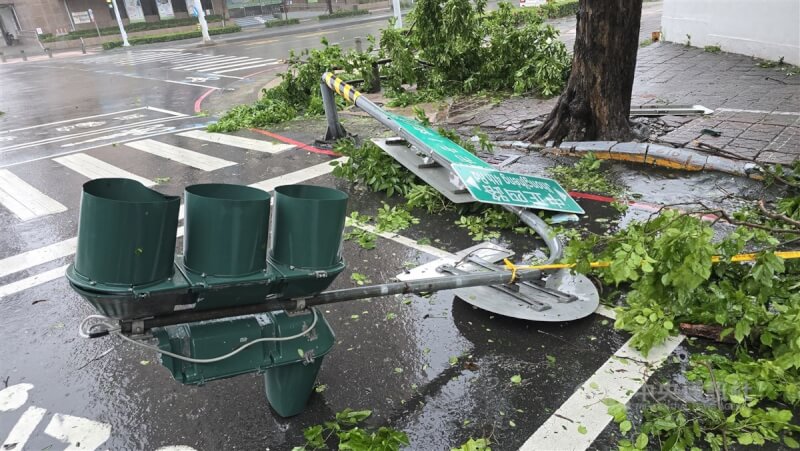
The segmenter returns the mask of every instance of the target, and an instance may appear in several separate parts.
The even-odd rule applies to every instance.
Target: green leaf
[[[648,443],[648,436],[642,433],[637,436],[637,438],[635,442],[635,447],[638,449],[645,449]]]
[[[403,373],[403,368],[397,367],[395,369],[394,367],[394,372],[400,374],[398,373]]]
[[[520,384],[522,380],[522,379],[520,375],[515,375],[511,377],[510,380],[513,384]]]
[[[792,449],[796,449],[800,448],[800,443],[792,437],[788,435],[784,435],[783,439],[784,443],[787,447]]]
[[[577,429],[580,434],[587,434],[588,430],[587,429],[584,425],[580,424]]]
[[[632,424],[629,420],[625,420],[619,424],[620,432],[625,433],[629,432],[632,428]]]
[[[743,433],[738,435],[737,439],[738,443],[744,445],[748,445],[753,444],[754,439],[752,433]]]

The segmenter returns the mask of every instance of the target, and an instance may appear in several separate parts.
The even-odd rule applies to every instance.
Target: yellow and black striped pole
[[[361,93],[356,90],[353,86],[346,83],[334,74],[330,72],[323,73],[323,82],[331,89],[351,103],[356,104],[359,97],[361,97]]]

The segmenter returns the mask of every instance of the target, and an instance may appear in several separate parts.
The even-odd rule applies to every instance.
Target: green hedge
[[[578,0],[561,0],[559,1],[555,1],[549,2],[549,1],[540,7],[541,9],[548,18],[557,18],[571,16],[577,14],[578,10],[579,2]]]
[[[326,20],[342,18],[369,14],[371,13],[367,10],[340,10],[330,14],[318,16],[318,20]]]
[[[297,18],[290,19],[273,20],[265,22],[265,28],[271,28],[292,25],[299,24],[300,20]]]
[[[132,32],[152,30],[176,27],[194,25],[199,23],[197,17],[189,17],[191,18],[162,20],[155,22],[139,22],[125,25],[126,32]],[[40,40],[43,42],[51,42],[96,37],[97,33],[97,29],[86,29],[82,30],[73,31],[65,35],[57,36],[52,36]],[[120,34],[118,26],[100,28],[100,34],[103,36],[109,35],[110,36]],[[217,22],[222,20],[222,15],[210,15],[205,17],[208,22]]]
[[[131,45],[146,44],[179,40],[202,37],[202,32],[198,30],[196,31],[175,33],[160,35],[134,37],[127,39]],[[215,35],[233,33],[241,31],[241,27],[236,25],[232,26],[213,28],[209,29],[209,35]],[[121,40],[107,42],[102,44],[103,49],[107,50],[122,46]]]
[[[531,7],[515,8],[513,12],[517,26],[530,21],[532,16],[540,16],[546,18],[557,18],[571,16],[577,14],[579,2],[578,0],[559,0],[555,1],[549,1],[541,6],[537,7]]]

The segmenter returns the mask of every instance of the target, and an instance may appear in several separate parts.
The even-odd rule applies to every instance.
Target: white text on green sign
[[[516,206],[528,208],[583,214],[584,211],[557,182],[551,179],[499,171],[491,168],[452,164],[453,169],[476,200],[481,202]]]

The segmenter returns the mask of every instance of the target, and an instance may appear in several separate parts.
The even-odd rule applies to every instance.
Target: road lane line
[[[206,132],[202,130],[194,130],[177,134],[179,136],[206,141],[219,144],[247,149],[262,152],[274,154],[283,151],[292,149],[296,146],[285,144],[277,144],[267,141],[254,139],[231,135]]]
[[[3,449],[17,449],[21,450],[25,448],[28,440],[33,432],[44,417],[47,410],[39,407],[30,406],[23,414],[14,426],[3,444]]]
[[[90,179],[107,178],[125,178],[138,181],[146,186],[154,186],[155,182],[139,176],[83,153],[78,153],[71,155],[52,159],[56,162]]]
[[[149,139],[144,140],[136,141],[125,144],[126,146],[186,165],[206,171],[212,171],[226,167],[236,165],[237,163],[179,147]]]
[[[160,112],[166,114],[172,115],[178,117],[188,117],[188,115],[186,114],[173,111],[155,107],[149,106],[148,106],[144,108],[148,110]]]
[[[91,129],[88,131],[57,136],[36,141],[19,143],[20,144],[0,148],[0,154],[8,152],[46,144],[50,144],[80,138],[116,131],[127,129],[132,129],[164,123],[176,120],[184,119],[184,117],[178,117],[156,118],[128,124],[116,125],[111,127]]]
[[[200,61],[188,62],[180,62],[175,64],[170,68],[173,70],[194,71],[198,71],[200,67],[209,66],[226,63],[230,63],[239,61],[249,59],[249,57],[226,57],[224,58]]]
[[[19,254],[0,260],[0,278],[21,271],[61,258],[66,257],[75,253],[77,245],[77,237],[73,237],[53,244]]]
[[[675,337],[670,337],[662,344],[652,348],[646,357],[632,347],[630,339],[618,350],[580,387],[568,399],[521,447],[520,451],[534,451],[543,449],[564,450],[584,450],[590,447],[595,440],[610,422],[612,418],[607,412],[607,406],[601,402],[604,398],[611,398],[623,404],[628,403],[666,359],[684,339],[683,334]],[[580,426],[586,428],[585,432],[577,431]]]
[[[0,287],[0,299],[5,297],[31,288],[60,278],[64,277],[66,269],[68,265],[59,267],[16,281]]]
[[[192,69],[196,67],[200,67],[212,64],[232,61],[236,61],[250,58],[251,57],[229,56],[219,57],[211,59],[206,59],[203,61],[199,60],[193,63],[185,63],[177,64],[172,67],[173,70],[183,70]]]
[[[332,172],[334,167],[326,162],[251,185],[258,188],[272,190],[276,186],[294,183],[300,183]],[[0,299],[31,288],[57,279],[64,276],[68,264],[30,277],[24,278],[0,287]],[[44,259],[46,254],[59,255],[53,259],[65,256],[60,254],[67,251],[55,252],[51,249],[46,251],[41,248],[36,250],[27,252],[29,256],[33,255],[39,258],[20,258],[20,255],[3,259],[0,263],[10,261],[15,262],[17,272],[39,264],[45,263]],[[78,241],[75,237],[62,242],[47,246],[46,248],[60,248],[73,246],[70,253],[74,253],[74,244],[67,244],[68,241]],[[176,236],[181,237],[185,233],[182,225],[177,230]],[[346,156],[335,161],[346,161]],[[22,266],[26,263],[31,265],[27,267]]]
[[[176,130],[169,128],[160,131],[119,140],[106,143],[93,145],[74,150],[70,150],[54,154],[47,155],[16,162],[0,165],[0,168],[6,168],[57,157],[63,156],[94,149],[116,144],[121,144],[132,141],[140,140],[144,137],[152,137],[176,133],[182,131],[208,127],[209,123],[202,123],[204,124],[190,126]]]
[[[43,127],[71,122],[76,122],[83,121],[87,119],[91,119],[101,117],[112,115],[117,115],[130,112],[138,111],[148,108],[146,107],[139,107],[136,108],[95,115],[81,117],[69,119],[47,123],[36,125],[15,129],[0,131],[0,134],[10,133],[32,129],[36,128]]]
[[[250,65],[266,63],[268,61],[263,59],[257,58],[247,58],[247,60],[237,61],[233,61],[229,63],[209,64],[193,69],[194,71],[211,73],[216,71],[219,69],[226,69],[234,67]]]
[[[213,72],[213,73],[218,74],[222,74],[230,72],[243,70],[248,69],[257,68],[275,65],[281,64],[282,63],[276,61],[274,62],[273,62],[262,64],[243,67],[233,69],[229,69],[220,71],[218,70]]]
[[[192,55],[191,57],[177,58],[173,59],[173,66],[187,65],[198,64],[204,62],[218,61],[233,58],[236,56],[216,55]]]
[[[56,413],[52,417],[45,430],[44,433],[68,445],[64,451],[83,450],[96,450],[110,438],[111,428],[109,424],[103,423],[80,417],[64,414]]]
[[[9,210],[22,221],[29,220],[38,217],[61,212],[68,210],[64,205],[49,197],[24,181],[14,174],[7,170],[1,168],[0,173],[0,203]]]
[[[170,80],[163,80],[151,79],[154,80],[161,81],[169,83],[185,85],[212,89],[217,90],[221,89],[223,88],[212,86],[185,82]],[[149,78],[141,77],[134,77],[132,78],[138,78],[147,79]]]
[[[314,178],[331,173],[334,167],[331,163],[336,162],[343,163],[347,161],[347,156],[305,168],[301,170],[252,184],[248,186],[268,191],[273,191],[277,186],[301,183]]]

